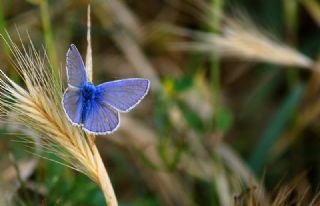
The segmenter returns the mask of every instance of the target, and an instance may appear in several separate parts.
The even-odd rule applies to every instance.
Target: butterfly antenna
[[[88,5],[87,16],[87,44],[86,61],[86,67],[88,79],[89,82],[92,82],[92,55],[91,38],[91,12],[90,5]]]

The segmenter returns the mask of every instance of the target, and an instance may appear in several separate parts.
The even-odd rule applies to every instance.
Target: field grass
[[[107,193],[100,169],[107,169],[119,205],[124,206],[239,205],[319,205],[320,159],[320,75],[319,71],[320,25],[320,3],[316,0],[237,0],[151,0],[145,1],[123,0],[86,0],[82,1],[60,0],[1,0],[0,5],[0,34],[8,33],[15,44],[22,50],[24,44],[28,49],[33,43],[35,50],[46,54],[39,58],[21,59],[12,45],[2,41],[0,51],[0,68],[12,81],[29,91],[28,101],[19,95],[7,96],[5,75],[0,73],[0,104],[6,106],[0,108],[0,205],[72,205],[95,206],[106,205]],[[91,40],[92,44],[93,80],[95,84],[118,79],[134,77],[148,78],[151,82],[151,88],[148,94],[135,110],[121,115],[121,126],[114,134],[103,136],[95,136],[95,146],[89,137],[67,124],[64,117],[59,117],[55,124],[41,124],[44,120],[33,114],[48,114],[59,116],[61,109],[60,100],[66,87],[65,58],[69,45],[74,42],[85,60],[87,45],[87,8],[89,3],[91,7]],[[32,73],[19,74],[16,67],[19,62],[34,69]],[[70,136],[80,144],[72,150],[66,150]],[[29,100],[41,103],[43,110],[38,111],[27,104]],[[36,82],[45,74],[53,75],[42,82]],[[64,128],[66,139],[54,128]],[[16,121],[20,114],[30,117]],[[34,55],[35,51],[26,49],[26,54]],[[12,102],[21,102],[19,106],[10,106]],[[42,66],[43,59],[48,59],[48,65]],[[83,157],[88,157],[85,162],[78,161]],[[43,99],[41,94],[52,97]],[[37,74],[45,69],[49,71]]]

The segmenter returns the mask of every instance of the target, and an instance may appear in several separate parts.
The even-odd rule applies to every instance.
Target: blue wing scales
[[[64,94],[62,102],[64,110],[68,118],[73,124],[82,125],[84,130],[87,132],[99,135],[112,133],[118,128],[120,123],[119,116],[119,112],[127,112],[134,108],[144,97],[148,92],[150,84],[149,80],[138,78],[127,79],[107,82],[97,86],[95,90],[93,98],[85,99],[82,93],[84,87],[87,83],[87,76],[84,64],[80,54],[75,45],[72,44],[68,50],[66,67],[67,71],[68,87]]]
[[[150,84],[149,80],[140,78],[132,78],[130,79],[126,79],[108,82],[101,84],[97,86],[96,97],[101,102],[106,103],[114,108],[120,112],[127,112],[134,108],[144,97],[147,93],[149,89]]]
[[[83,98],[81,94],[79,89],[69,88],[68,87],[64,94],[62,102],[64,110],[68,118],[73,124],[80,125],[81,123],[81,119],[83,107]]]
[[[67,76],[69,87],[70,85],[73,87],[80,88],[83,84],[87,82],[87,76],[84,64],[80,54],[78,50],[75,45],[71,44],[67,52],[66,63]]]
[[[86,107],[86,113],[85,118],[83,124],[83,128],[86,132],[91,133],[96,135],[100,135],[109,134],[115,131],[118,127],[120,123],[119,120],[119,113],[114,109],[110,106],[102,102],[97,101],[93,99],[93,100],[90,101]]]

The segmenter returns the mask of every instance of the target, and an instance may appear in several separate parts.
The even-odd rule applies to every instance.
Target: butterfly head
[[[94,96],[96,88],[95,87],[92,83],[86,83],[82,88],[82,94],[84,98],[88,100],[88,99],[92,99]]]

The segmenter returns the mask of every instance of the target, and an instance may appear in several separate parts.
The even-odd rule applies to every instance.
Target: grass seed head
[[[46,54],[41,55],[35,49],[32,44],[28,49],[23,45],[19,48],[10,38],[6,38],[6,43],[12,54],[12,62],[15,68],[20,75],[24,82],[25,88],[17,84],[13,81],[2,71],[0,71],[0,111],[5,114],[13,113],[16,121],[25,125],[40,134],[42,144],[44,144],[44,148],[54,150],[45,152],[53,152],[62,159],[64,160],[63,164],[79,171],[91,178],[95,182],[99,183],[99,176],[97,168],[97,163],[93,149],[88,136],[79,128],[73,126],[67,119],[63,111],[61,103],[62,93],[62,83],[54,77],[48,63]],[[47,146],[49,144],[52,146]]]

